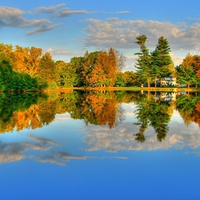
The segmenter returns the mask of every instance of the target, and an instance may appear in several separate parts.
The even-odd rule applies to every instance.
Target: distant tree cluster
[[[197,87],[200,83],[200,55],[191,55],[189,54],[186,56],[181,64],[175,67],[170,54],[170,48],[167,39],[162,36],[158,39],[158,43],[154,51],[150,52],[148,48],[146,47],[147,37],[146,35],[140,35],[136,38],[136,42],[140,47],[140,52],[134,54],[138,56],[137,62],[135,66],[137,70],[136,71],[135,75],[141,84],[146,83],[147,87],[153,86],[157,87],[157,83],[161,83],[161,78],[170,76],[177,78],[177,85],[185,84],[189,87],[191,86],[195,86]]]
[[[12,90],[16,91],[21,90],[38,90],[46,88],[50,88],[55,89],[61,87],[107,87],[111,87],[116,85],[116,81],[119,80],[119,76],[123,74],[120,71],[124,64],[123,61],[124,57],[118,53],[114,48],[110,48],[108,52],[104,51],[86,52],[83,57],[73,57],[69,63],[62,61],[54,61],[50,53],[48,52],[44,54],[42,53],[42,49],[34,47],[28,48],[24,48],[16,45],[14,49],[12,45],[0,44],[0,81],[1,83],[0,90]],[[124,75],[122,85],[124,85],[126,80]],[[127,84],[131,83],[130,79]],[[118,81],[118,85],[120,84]]]
[[[196,86],[197,88],[200,83],[200,56],[198,55],[193,55],[187,54],[182,63],[178,66],[176,68],[176,75],[179,83],[181,84],[185,84],[189,87],[192,86]]]
[[[140,35],[136,38],[136,42],[140,47],[140,52],[134,54],[139,56],[138,57],[137,62],[135,67],[137,68],[136,75],[142,84],[143,83],[147,83],[147,85],[149,88],[153,82],[154,86],[158,85],[157,84],[157,80],[170,75],[174,76],[175,75],[175,71],[173,62],[170,55],[170,49],[169,44],[166,38],[162,37],[158,38],[158,43],[154,51],[150,52],[149,53],[149,49],[146,47],[147,37],[144,35]]]
[[[121,71],[124,66],[124,56],[120,55],[118,51],[112,48],[107,51],[103,51],[85,52],[84,56],[74,57],[67,63],[61,60],[55,62],[49,52],[43,53],[41,48],[31,47],[32,48],[15,46],[4,44],[0,44],[0,91],[8,91],[41,90],[47,88],[55,89],[59,88],[80,87],[124,87],[145,85],[149,87],[152,86],[162,86],[158,84],[163,77],[171,76],[177,78],[177,84],[186,84],[188,87],[193,86],[197,87],[200,83],[200,56],[188,54],[180,65],[175,67],[170,54],[170,48],[167,39],[162,36],[158,39],[158,43],[154,51],[150,52],[146,46],[147,36],[143,35],[139,35],[136,39],[136,43],[141,47],[139,52],[135,53],[138,57],[135,65],[136,69],[136,72],[130,71],[121,72]]]
[[[87,51],[83,57],[76,57],[72,58],[69,64],[70,67],[75,70],[75,78],[74,86],[78,86],[103,87],[111,87],[115,86],[121,69],[123,68],[124,62],[123,63],[124,57],[118,53],[115,49],[111,48],[110,48],[108,52],[102,51],[88,52]]]

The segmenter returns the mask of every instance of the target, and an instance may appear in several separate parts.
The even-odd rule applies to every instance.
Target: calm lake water
[[[186,199],[191,200],[200,199],[199,187],[200,175],[200,133],[199,129],[200,121],[200,95],[196,93],[185,94],[181,93],[127,92],[123,91],[113,92],[91,92],[73,91],[68,93],[38,94],[23,94],[19,95],[7,94],[0,94],[0,199],[21,199],[39,199],[46,200],[56,199],[89,200],[148,199],[157,200]]]

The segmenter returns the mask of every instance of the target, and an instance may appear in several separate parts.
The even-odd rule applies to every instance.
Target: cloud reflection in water
[[[138,131],[138,127],[134,125],[134,124],[130,122],[126,122],[118,126],[111,130],[106,127],[100,127],[89,125],[86,130],[86,135],[84,141],[89,145],[87,151],[95,151],[104,150],[110,152],[114,152],[126,150],[142,151],[143,150],[151,151],[154,150],[161,150],[173,148],[179,148],[183,149],[185,147],[189,147],[193,149],[200,147],[200,138],[199,129],[198,125],[192,123],[187,127],[179,122],[173,120],[169,125],[169,131],[166,138],[161,142],[158,141],[154,130],[151,126],[145,131],[146,139],[144,143],[141,143],[135,140],[135,135]]]
[[[25,152],[32,150],[39,151],[48,151],[49,154],[49,150],[56,146],[60,146],[60,145],[53,141],[45,138],[31,135],[27,137],[36,142],[29,141],[31,142],[23,142],[5,143],[1,142],[0,145],[0,163],[6,163],[19,161],[26,158],[35,158],[37,161],[42,162],[49,162],[53,164],[64,165],[68,161],[72,159],[86,159],[86,157],[82,156],[73,156],[66,152],[55,152],[45,156],[46,157],[42,157],[36,153],[30,156],[25,156]]]

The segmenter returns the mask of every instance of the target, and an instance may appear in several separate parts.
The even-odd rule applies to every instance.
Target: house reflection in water
[[[166,102],[175,101],[176,99],[177,93],[175,92],[167,92],[169,93],[165,92],[161,92],[159,96],[159,99],[162,101]]]

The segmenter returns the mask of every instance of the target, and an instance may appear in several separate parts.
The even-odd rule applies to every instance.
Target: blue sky
[[[135,39],[139,34],[143,34],[147,35],[148,39],[147,45],[150,49],[154,49],[160,36],[164,36],[168,39],[171,49],[171,54],[175,65],[180,64],[185,56],[190,52],[193,54],[199,54],[200,48],[200,16],[199,9],[200,3],[198,0],[184,1],[178,0],[170,1],[164,0],[160,1],[154,0],[151,1],[147,0],[140,1],[128,0],[119,1],[109,0],[94,1],[88,0],[83,1],[79,0],[68,1],[48,0],[33,1],[17,0],[7,0],[0,4],[0,35],[2,43],[29,47],[33,46],[42,48],[44,52],[50,51],[55,60],[63,60],[67,62],[74,56],[80,56],[84,55],[85,51],[107,50],[111,47],[115,48],[126,57],[125,67],[124,70],[134,70],[135,54],[139,50],[138,46],[134,43]]]

